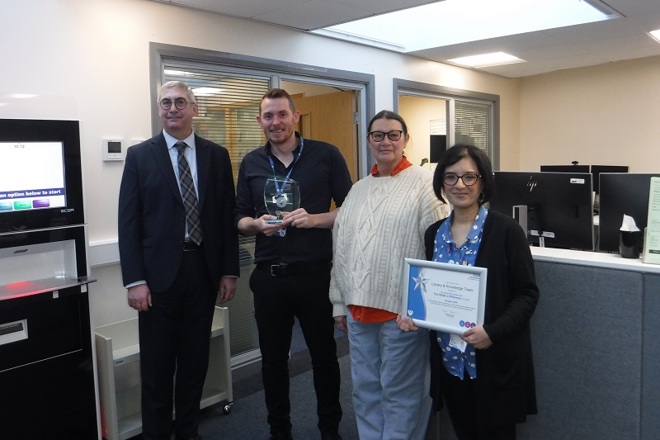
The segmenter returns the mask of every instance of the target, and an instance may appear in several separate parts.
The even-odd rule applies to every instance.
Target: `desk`
[[[660,362],[660,279],[660,265],[643,264],[640,259],[625,259],[616,254],[598,253],[536,247],[532,250],[541,297],[531,325],[536,373],[539,414],[531,417],[518,429],[519,439],[571,439],[584,438],[604,440],[655,439],[660,431],[660,377],[657,373]]]

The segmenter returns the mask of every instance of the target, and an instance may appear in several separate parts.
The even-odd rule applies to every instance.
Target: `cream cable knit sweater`
[[[383,177],[366,176],[353,186],[340,209],[333,228],[333,268],[329,295],[333,306],[333,316],[347,315],[346,305],[359,305],[381,309],[400,314],[402,305],[404,258],[424,259],[424,233],[432,223],[449,215],[449,207],[438,200],[433,191],[431,171],[417,166],[412,166],[393,176]]]

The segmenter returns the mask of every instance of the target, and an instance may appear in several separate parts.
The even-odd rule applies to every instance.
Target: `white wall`
[[[93,255],[108,248],[96,245],[116,242],[117,202],[122,163],[104,163],[101,159],[101,140],[108,137],[126,139],[150,137],[149,43],[153,42],[212,50],[375,75],[376,111],[393,108],[392,81],[396,78],[454,88],[499,95],[501,107],[501,169],[534,169],[541,163],[577,160],[594,163],[593,155],[597,154],[602,163],[621,163],[626,154],[633,171],[651,171],[659,161],[654,142],[658,139],[660,106],[657,76],[660,58],[581,69],[519,80],[512,80],[258,23],[191,10],[146,0],[7,0],[0,3],[0,56],[3,66],[0,101],[0,117],[80,119],[84,160],[84,177],[89,235]],[[117,265],[94,268],[92,275],[100,280],[91,287],[93,320],[99,325],[133,316],[126,303]],[[27,93],[40,95],[30,100],[9,99],[11,93]]]
[[[269,59],[371,74],[376,76],[375,109],[392,108],[392,81],[394,77],[449,87],[502,95],[503,144],[512,157],[517,157],[518,121],[517,107],[519,99],[517,82],[418,59],[267,25],[144,0],[27,0],[0,2],[0,55],[3,65],[0,100],[0,117],[79,119],[81,124],[86,209],[92,255],[96,255],[98,244],[115,243],[118,190],[123,163],[104,163],[101,159],[101,140],[108,137],[127,140],[150,137],[149,43],[153,42],[226,52]],[[111,266],[93,268],[92,275],[100,280],[91,287],[93,320],[99,325],[133,316],[126,304],[118,267]],[[14,93],[28,93],[40,96],[31,100],[12,100],[7,96]]]
[[[430,159],[430,137],[431,133],[430,120],[443,121],[440,125],[443,130],[441,134],[446,134],[446,112],[445,108],[446,104],[446,100],[425,97],[413,96],[402,96],[399,100],[398,110],[406,122],[410,135],[410,140],[404,152],[409,161],[415,165],[420,164],[423,158]],[[426,167],[431,169],[431,164]]]
[[[526,78],[520,81],[520,146],[521,158],[519,164],[521,170],[538,170],[539,164],[567,164],[575,160],[584,164],[628,165],[631,172],[659,172],[660,166],[660,56],[643,59],[570,70]]]

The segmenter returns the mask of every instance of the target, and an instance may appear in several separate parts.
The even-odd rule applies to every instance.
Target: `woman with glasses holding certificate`
[[[431,352],[433,380],[432,395],[439,401],[444,398],[452,424],[459,440],[511,440],[516,438],[516,424],[525,421],[527,414],[536,414],[536,400],[530,329],[530,322],[539,298],[531,253],[523,231],[513,218],[488,210],[484,205],[492,197],[494,181],[490,161],[484,151],[471,145],[457,145],[444,152],[434,173],[433,188],[439,200],[448,201],[453,207],[451,216],[428,227],[425,236],[426,258],[431,261],[487,268],[487,279],[484,323],[473,327],[459,335],[432,330]],[[402,330],[417,330],[411,319],[400,317],[397,323]]]
[[[432,174],[424,168],[412,165],[402,153],[410,137],[404,120],[393,112],[381,111],[368,124],[368,143],[375,162],[370,174],[353,185],[336,218],[333,230],[334,257],[330,291],[333,313],[338,328],[348,332],[352,370],[354,408],[360,440],[407,439],[424,439],[431,403],[428,393],[428,334],[402,332],[396,326],[396,317],[402,311],[404,258],[423,258],[423,235],[428,226],[449,214],[449,209],[435,197],[432,188]]]

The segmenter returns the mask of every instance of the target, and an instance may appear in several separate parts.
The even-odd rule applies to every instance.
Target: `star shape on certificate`
[[[414,291],[415,290],[419,289],[420,287],[422,292],[426,292],[426,284],[429,280],[429,279],[425,277],[423,272],[421,270],[419,274],[417,277],[412,278],[415,283]]]

